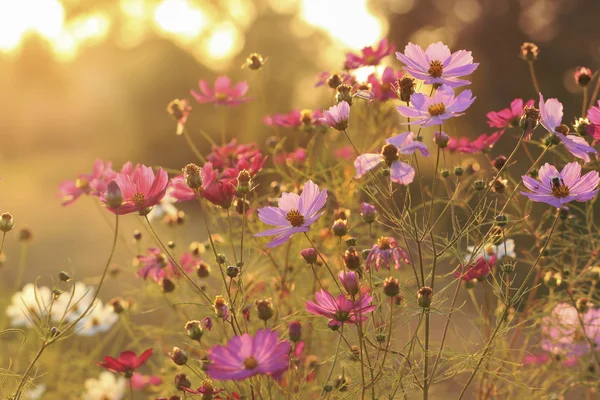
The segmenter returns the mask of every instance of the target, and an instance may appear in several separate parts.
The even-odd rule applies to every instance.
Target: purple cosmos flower
[[[386,140],[387,144],[383,146],[381,153],[371,153],[363,154],[357,157],[354,163],[357,172],[355,178],[357,179],[361,177],[369,171],[377,166],[383,161],[390,169],[390,179],[394,182],[405,185],[409,184],[413,181],[415,173],[414,169],[409,165],[399,160],[400,155],[409,155],[418,150],[425,156],[429,156],[429,152],[426,146],[420,141],[414,140],[415,136],[413,132],[405,132]]]
[[[393,53],[396,48],[394,44],[389,44],[387,39],[383,38],[375,49],[371,46],[364,47],[361,51],[360,55],[352,53],[346,53],[346,60],[343,67],[348,70],[355,69],[363,66],[374,65],[378,65],[383,58]]]
[[[504,130],[501,130],[489,135],[485,134],[480,135],[476,140],[472,141],[465,137],[455,138],[451,138],[448,143],[448,150],[451,152],[455,152],[467,154],[482,153],[490,150],[499,139],[504,134]]]
[[[563,105],[557,99],[552,98],[545,101],[541,93],[540,94],[539,106],[540,112],[540,123],[551,133],[558,137],[568,151],[575,157],[583,159],[586,163],[590,161],[588,153],[599,154],[594,148],[588,145],[587,141],[582,137],[575,135],[571,135],[567,134],[569,129],[565,125],[561,125],[563,114]]]
[[[397,98],[395,90],[393,85],[404,76],[403,71],[396,71],[396,73],[392,67],[386,67],[381,76],[381,82],[374,73],[368,76],[367,82],[371,84],[372,90],[374,97],[380,101],[385,101],[389,99],[395,99]]]
[[[264,223],[278,227],[255,234],[255,236],[271,236],[276,235],[276,238],[267,244],[267,248],[272,248],[280,245],[288,241],[293,234],[301,232],[308,232],[310,225],[316,221],[324,212],[319,212],[325,204],[327,197],[327,189],[320,191],[318,186],[310,180],[304,184],[303,190],[301,195],[293,193],[283,193],[278,200],[278,207],[264,207],[258,210],[259,217]]]
[[[403,249],[399,247],[395,239],[391,237],[380,237],[375,245],[373,245],[366,260],[366,270],[368,271],[373,265],[378,272],[382,266],[385,268],[390,269],[390,262],[393,261],[394,267],[395,269],[399,269],[401,260],[408,264],[410,262],[407,254]]]
[[[421,93],[413,93],[410,98],[411,106],[397,106],[399,113],[404,116],[413,119],[411,122],[425,126],[440,125],[447,119],[458,116],[463,115],[465,110],[473,103],[476,97],[472,97],[472,91],[466,90],[455,96],[453,89],[447,85],[443,85],[435,91],[432,98]]]
[[[330,323],[337,325],[348,323],[357,323],[360,315],[363,321],[367,319],[367,314],[375,310],[376,306],[371,304],[374,296],[366,295],[362,295],[355,301],[348,300],[344,295],[340,295],[336,298],[326,291],[322,289],[315,294],[316,303],[311,301],[306,301],[306,310],[312,314],[324,316],[330,319]]]
[[[211,362],[208,366],[207,373],[211,379],[221,380],[243,380],[256,375],[265,375],[272,376],[277,380],[288,368],[291,344],[288,340],[280,341],[277,333],[268,329],[258,330],[253,338],[248,334],[236,336],[229,340],[226,346],[216,345],[209,350],[209,358]]]
[[[544,338],[541,343],[541,348],[546,351],[553,354],[559,354],[569,357],[580,356],[590,351],[589,343],[583,338],[581,324],[579,320],[579,313],[577,309],[571,305],[566,303],[560,303],[555,306],[550,315],[543,318],[541,323],[541,327]],[[585,334],[590,339],[600,346],[600,309],[589,308],[582,316]]]
[[[441,42],[437,42],[429,45],[424,52],[420,46],[410,43],[405,48],[404,55],[400,52],[396,52],[397,59],[405,64],[404,70],[413,76],[424,81],[425,84],[443,84],[453,87],[459,87],[472,83],[466,80],[456,79],[459,77],[471,74],[478,67],[479,63],[473,63],[473,59],[470,51],[460,50],[452,54],[448,47]]]
[[[200,80],[199,84],[200,92],[193,90],[190,91],[191,95],[195,98],[198,103],[213,103],[218,105],[235,106],[248,101],[252,99],[244,97],[248,90],[248,84],[244,81],[238,83],[232,87],[230,78],[226,76],[220,76],[215,80],[214,91],[205,80]]]
[[[350,111],[350,105],[346,101],[342,101],[339,103],[331,107],[323,112],[324,116],[321,120],[331,127],[339,131],[344,131],[348,127],[348,123]]]
[[[525,106],[531,107],[535,104],[533,99],[528,100],[527,103],[523,104],[523,99],[517,98],[511,102],[509,107],[496,112],[492,111],[488,112],[487,117],[489,126],[493,128],[499,128],[503,130],[510,127],[517,127]]]
[[[557,208],[561,208],[564,205],[572,201],[585,202],[595,197],[599,190],[596,188],[600,180],[598,171],[592,171],[581,177],[581,167],[577,162],[573,162],[566,165],[560,173],[559,173],[555,167],[547,163],[539,169],[539,181],[527,176],[522,176],[523,182],[527,188],[534,193],[521,192],[521,194],[536,202],[544,202]]]

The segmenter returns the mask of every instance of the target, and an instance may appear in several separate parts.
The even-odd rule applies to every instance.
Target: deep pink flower
[[[163,278],[176,278],[180,276],[180,271],[158,248],[147,248],[147,255],[138,255],[137,258],[141,266],[137,272],[137,277],[145,279],[149,278],[159,283]],[[192,253],[187,252],[181,256],[179,264],[186,273],[190,273],[194,271],[196,266],[202,261],[191,254]]]
[[[496,112],[492,111],[488,112],[487,117],[489,127],[504,129],[511,127],[518,127],[520,118],[523,113],[524,106],[531,107],[535,104],[533,99],[528,100],[527,103],[523,104],[523,99],[517,98],[511,102],[509,107]]]
[[[403,72],[399,70],[395,72],[392,67],[386,67],[381,76],[381,80],[374,74],[369,75],[367,81],[371,84],[374,97],[380,101],[385,101],[389,99],[396,99],[397,97],[394,87],[394,85],[397,81],[403,77]]]
[[[410,155],[419,150],[423,156],[429,156],[429,152],[425,144],[414,139],[415,135],[411,132],[406,132],[395,136],[386,140],[386,144],[380,153],[369,153],[363,154],[357,157],[354,163],[356,171],[356,179],[361,178],[369,171],[381,164],[384,163],[390,168],[390,180],[403,185],[408,185],[413,181],[415,173],[413,167],[406,163],[400,161],[400,155]]]
[[[144,375],[136,372],[132,375],[131,379],[131,383],[134,390],[140,391],[145,389],[150,386],[157,386],[162,384],[162,378],[158,376],[152,375]]]
[[[350,111],[350,105],[345,101],[341,101],[341,102],[331,107],[323,112],[324,116],[322,119],[323,122],[333,128],[339,131],[343,131],[348,127],[348,123]]]
[[[425,84],[443,84],[452,87],[458,87],[470,84],[467,80],[458,79],[458,77],[469,75],[478,67],[479,63],[473,63],[473,58],[470,51],[461,50],[451,53],[448,47],[441,42],[437,42],[429,45],[425,51],[419,46],[410,42],[405,48],[404,54],[400,52],[396,52],[396,56],[398,60],[405,64],[404,70],[416,78],[423,80]]]
[[[394,268],[399,269],[401,265],[401,260],[408,264],[410,262],[407,253],[401,248],[399,246],[394,238],[390,237],[381,237],[372,247],[366,259],[366,270],[368,271],[373,265],[378,272],[382,266],[387,269],[391,268],[390,263],[393,262]]]
[[[316,303],[311,301],[306,301],[306,310],[312,314],[324,316],[330,319],[330,323],[339,324],[347,324],[359,322],[359,315],[364,321],[368,318],[366,314],[370,313],[376,309],[376,306],[371,304],[374,296],[368,295],[362,295],[354,301],[349,300],[342,294],[335,298],[325,290],[322,289],[315,293],[315,297]]]
[[[92,173],[88,174],[81,174],[73,181],[65,181],[60,184],[58,197],[62,198],[62,205],[66,206],[72,204],[82,195],[91,195],[99,197],[105,192],[108,182],[114,179],[117,173],[111,169],[112,163],[97,159],[94,164]]]
[[[396,48],[394,44],[389,44],[387,39],[383,38],[378,44],[376,48],[369,46],[362,48],[361,54],[347,53],[346,56],[346,60],[343,67],[348,70],[355,69],[363,66],[378,65],[383,58],[393,53]]]
[[[467,154],[480,153],[485,152],[491,149],[504,133],[504,129],[489,135],[485,134],[480,135],[476,140],[472,141],[465,137],[458,138],[450,138],[447,147],[450,152],[455,152]]]
[[[455,278],[459,278],[464,281],[469,281],[475,279],[479,280],[482,279],[490,273],[496,262],[497,258],[495,254],[490,257],[484,257],[482,256],[477,258],[474,263],[470,264],[465,267],[463,267],[461,271],[455,271],[454,276]]]
[[[238,83],[233,87],[232,87],[230,78],[226,76],[220,76],[216,78],[213,90],[205,80],[200,80],[199,84],[200,92],[191,89],[191,95],[195,98],[198,103],[213,103],[219,105],[235,106],[252,99],[245,97],[248,90],[248,84],[244,81]]]
[[[354,149],[351,145],[347,145],[336,148],[334,152],[334,157],[337,159],[343,159],[348,161],[353,160],[356,155],[356,153]]]
[[[566,135],[556,130],[561,126],[563,114],[563,105],[557,99],[552,98],[545,101],[541,93],[540,94],[539,106],[540,112],[540,123],[552,134],[558,137],[568,151],[575,157],[583,159],[586,163],[590,161],[590,157],[587,153],[591,153],[597,156],[598,152],[593,147],[589,146],[585,138],[576,135],[568,134]]]
[[[277,237],[267,244],[267,248],[272,248],[287,242],[293,234],[301,232],[308,232],[310,225],[316,221],[323,213],[321,210],[325,204],[327,197],[327,189],[320,191],[318,186],[309,179],[304,185],[301,195],[294,193],[283,193],[278,200],[278,207],[264,207],[258,210],[259,217],[263,223],[278,226],[274,228],[255,234],[255,236],[275,236]]]
[[[254,175],[261,171],[264,165],[267,157],[262,155],[255,143],[245,144],[238,144],[236,139],[234,139],[226,145],[220,146],[213,145],[211,153],[207,156],[207,160],[212,163],[212,167],[217,170],[224,171],[229,168],[233,168],[238,171],[230,176],[237,176],[237,172],[243,169],[250,171]]]
[[[471,90],[466,90],[455,96],[453,89],[449,86],[443,85],[436,90],[432,97],[427,96],[421,93],[413,93],[410,98],[411,106],[405,106],[401,105],[396,107],[400,114],[411,119],[411,124],[418,124],[424,126],[441,125],[447,119],[463,115],[465,110],[473,103],[476,97],[472,97]]]
[[[97,362],[97,364],[113,372],[117,372],[122,374],[131,379],[135,370],[145,363],[149,359],[153,352],[152,348],[145,350],[138,358],[133,351],[124,351],[119,355],[118,359],[108,356],[104,356],[104,362]]]
[[[591,132],[595,140],[600,140],[600,99],[596,106],[590,107],[587,114],[587,118],[592,123],[591,127],[588,127],[588,131]]]
[[[566,165],[560,173],[559,173],[555,167],[547,163],[541,167],[538,173],[539,181],[532,178],[526,175],[522,176],[524,185],[532,192],[519,192],[523,195],[536,202],[543,202],[558,208],[572,201],[584,202],[590,200],[597,195],[598,191],[597,187],[600,180],[598,171],[591,171],[581,177],[581,167],[577,162],[573,162]]]
[[[348,294],[352,296],[357,294],[359,292],[360,288],[359,276],[356,272],[352,271],[340,271],[338,275],[340,282]]]
[[[321,125],[325,122],[322,121],[323,114],[321,110],[316,109],[314,110],[293,110],[286,114],[278,114],[268,115],[264,117],[263,122],[269,126],[276,126],[292,128],[299,128],[305,124],[310,125]]]
[[[121,191],[123,199],[123,203],[117,210],[107,207],[111,212],[122,215],[138,211],[142,215],[146,214],[152,206],[158,204],[165,194],[168,182],[168,177],[167,172],[160,167],[155,175],[151,167],[143,165],[137,165],[131,174],[125,173],[118,173],[115,180]],[[106,204],[106,198],[101,198]]]
[[[211,332],[213,325],[212,319],[210,317],[206,317],[201,321],[203,324],[204,328]]]
[[[226,346],[216,345],[209,350],[209,358],[211,362],[208,366],[207,373],[211,379],[223,380],[243,380],[256,375],[266,375],[279,379],[289,366],[289,354],[291,346],[290,342],[286,340],[280,341],[277,333],[268,329],[258,330],[253,338],[248,334],[236,336],[229,340]]]
[[[317,83],[316,81],[315,87],[317,87],[325,85],[331,76],[335,75],[331,72],[323,71],[318,74],[316,78],[317,78]],[[356,83],[355,81],[355,77],[350,74],[346,73],[334,73],[340,77],[341,83],[346,84],[352,86]]]

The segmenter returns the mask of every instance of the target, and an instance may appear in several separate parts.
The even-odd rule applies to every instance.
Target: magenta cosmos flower
[[[586,163],[590,161],[588,153],[599,154],[594,148],[588,145],[587,141],[583,137],[563,133],[568,131],[568,127],[561,125],[563,114],[563,105],[557,99],[552,98],[545,101],[541,93],[540,94],[539,106],[540,112],[540,123],[552,134],[558,137],[568,151],[575,157],[583,159]]]
[[[397,98],[396,93],[394,89],[394,84],[405,75],[400,71],[396,71],[396,73],[392,67],[386,67],[381,76],[381,80],[374,74],[369,75],[367,81],[371,84],[372,90],[374,94],[374,98],[380,101],[384,101]]]
[[[137,260],[139,261],[140,267],[137,272],[137,277],[145,279],[150,278],[156,282],[160,282],[165,278],[175,278],[180,276],[180,270],[157,248],[148,248],[146,255],[138,255]],[[179,264],[182,269],[187,273],[193,272],[197,266],[201,263],[201,259],[194,257],[191,253],[187,252],[182,254]]]
[[[339,131],[344,131],[348,127],[348,123],[350,111],[350,105],[345,101],[341,101],[341,102],[331,107],[327,110],[324,110],[323,115],[322,121],[326,124],[335,129]]]
[[[321,125],[325,122],[322,121],[323,114],[321,110],[293,110],[286,114],[279,114],[267,115],[263,120],[264,123],[269,126],[277,126],[291,128],[298,128],[304,125]]]
[[[520,118],[523,113],[524,107],[532,107],[534,104],[534,100],[530,99],[524,104],[522,98],[516,98],[511,102],[509,107],[496,112],[492,111],[488,112],[487,117],[487,122],[490,127],[495,128],[499,128],[503,130],[510,127],[518,127]]]
[[[424,126],[440,125],[447,119],[458,116],[463,115],[464,111],[473,103],[476,97],[472,97],[472,91],[466,90],[455,96],[453,89],[447,85],[443,85],[436,90],[432,97],[427,96],[421,93],[413,93],[410,98],[411,106],[396,106],[400,114],[411,119],[411,123],[415,123]]]
[[[478,138],[472,141],[468,138],[464,137],[456,138],[450,138],[447,146],[449,151],[467,154],[482,153],[490,150],[500,138],[503,134],[505,130],[501,130],[489,135],[485,134],[480,135]]]
[[[594,139],[600,140],[600,99],[596,106],[592,107],[588,110],[587,117],[592,125],[593,126],[587,130],[593,132]]]
[[[119,173],[114,180],[119,187],[122,195],[123,201],[122,205],[117,209],[107,207],[111,212],[122,215],[137,211],[142,215],[146,215],[151,207],[159,203],[165,194],[168,182],[168,177],[167,172],[160,167],[155,175],[151,167],[143,165],[137,165],[130,174],[124,173]],[[105,198],[101,199],[106,202]]]
[[[312,314],[324,316],[330,319],[330,324],[336,325],[357,323],[361,318],[364,322],[367,318],[366,314],[370,313],[376,309],[376,306],[371,304],[374,296],[362,294],[355,302],[348,299],[342,294],[335,298],[325,290],[322,289],[315,294],[316,303],[311,301],[306,301],[306,310]]]
[[[453,87],[458,87],[470,84],[467,80],[458,79],[458,77],[469,75],[478,67],[479,63],[473,63],[473,58],[470,51],[461,50],[451,53],[448,47],[441,42],[437,42],[429,45],[425,51],[419,46],[410,42],[405,48],[404,54],[400,52],[396,52],[396,56],[398,60],[405,64],[404,70],[413,76],[424,81],[425,84],[443,84]]]
[[[406,132],[395,136],[386,140],[387,144],[383,146],[381,153],[371,153],[363,154],[357,157],[354,163],[357,172],[355,178],[358,179],[371,170],[379,165],[383,162],[390,168],[390,179],[394,182],[405,185],[409,184],[413,181],[415,173],[414,169],[408,164],[400,161],[400,155],[410,155],[419,150],[423,156],[429,156],[429,152],[426,146],[421,141],[414,140],[415,136],[413,132]]]
[[[269,329],[259,330],[253,338],[248,334],[236,336],[229,340],[226,346],[217,345],[209,350],[209,358],[211,362],[208,366],[207,373],[211,379],[221,380],[243,380],[256,375],[267,375],[278,379],[288,368],[289,362],[290,342],[286,340],[280,341],[277,333]]]
[[[62,205],[66,206],[75,202],[80,196],[84,195],[101,196],[106,190],[108,182],[114,179],[117,173],[111,169],[112,163],[97,159],[94,164],[92,173],[88,174],[81,174],[74,180],[65,181],[60,184],[58,197],[62,198]]]
[[[495,254],[489,257],[481,256],[476,259],[473,263],[463,267],[461,271],[457,271],[453,274],[455,278],[459,278],[464,281],[469,281],[475,279],[480,280],[486,277],[490,273],[494,266],[497,260],[497,256]]]
[[[108,356],[104,356],[104,362],[98,362],[97,364],[113,372],[117,372],[123,374],[126,378],[131,378],[135,370],[145,363],[149,359],[153,352],[152,348],[145,350],[138,358],[133,351],[124,351],[119,355],[118,359]]]
[[[399,247],[396,240],[391,237],[380,237],[375,245],[373,245],[366,259],[366,269],[367,271],[374,267],[378,272],[382,266],[385,268],[390,269],[390,263],[393,262],[394,268],[399,269],[401,265],[401,260],[408,264],[410,262],[407,254],[403,249]]]
[[[378,65],[383,58],[393,53],[396,48],[394,44],[389,44],[387,39],[383,38],[379,43],[376,48],[369,46],[365,47],[361,50],[361,54],[347,53],[346,56],[346,60],[344,64],[344,68],[349,70],[358,68],[363,66]]]
[[[200,92],[191,89],[191,95],[195,98],[198,103],[213,103],[218,105],[235,106],[248,101],[252,99],[243,96],[245,96],[248,90],[248,84],[244,81],[238,83],[232,87],[231,79],[226,76],[220,76],[215,80],[214,91],[205,80],[200,80],[199,85]]]
[[[263,223],[276,226],[278,227],[255,234],[255,236],[275,236],[277,237],[267,244],[267,248],[272,248],[280,245],[288,241],[293,234],[301,232],[308,232],[310,225],[316,221],[324,212],[319,212],[325,204],[327,197],[327,189],[320,191],[318,186],[309,179],[304,185],[301,195],[294,193],[283,193],[278,200],[278,207],[264,207],[258,210],[259,218]]]
[[[596,196],[598,192],[597,186],[600,180],[598,171],[592,171],[581,177],[581,167],[577,162],[573,162],[566,165],[560,173],[559,173],[555,167],[547,163],[540,168],[538,175],[539,181],[532,178],[526,175],[522,177],[524,185],[532,192],[521,192],[521,194],[536,202],[543,202],[558,208],[572,201],[584,202],[589,200]]]

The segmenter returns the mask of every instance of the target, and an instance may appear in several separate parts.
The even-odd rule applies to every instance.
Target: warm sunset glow
[[[160,30],[166,33],[174,34],[181,39],[191,39],[195,38],[207,27],[208,21],[204,13],[198,8],[194,7],[186,0],[163,0],[158,6],[154,13],[154,19]]]
[[[64,9],[60,2],[56,0],[48,0],[44,1],[34,0],[22,0],[18,1],[8,1],[0,2],[0,50],[8,51],[12,51],[18,48],[24,36],[29,33],[34,33],[50,41],[58,39],[60,36],[64,20]]]

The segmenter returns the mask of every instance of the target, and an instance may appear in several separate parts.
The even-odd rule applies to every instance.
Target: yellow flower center
[[[216,93],[215,96],[217,100],[222,101],[226,100],[228,97],[229,96],[225,93]]]
[[[298,227],[303,225],[305,220],[303,214],[302,216],[298,210],[291,210],[287,213],[286,218],[290,223],[293,227]]]
[[[442,103],[436,103],[438,104],[434,104],[428,107],[428,111],[431,116],[438,116],[444,114],[445,110],[445,105]]]
[[[373,55],[368,55],[365,60],[367,65],[373,65],[377,64],[377,58]]]
[[[443,68],[443,66],[441,62],[437,60],[431,61],[430,66],[428,70],[428,74],[434,78],[438,78],[442,76]]]
[[[555,197],[562,198],[569,196],[570,190],[569,192],[569,187],[565,185],[563,180],[562,179],[558,177],[554,177],[551,181],[552,193]]]
[[[133,196],[133,200],[135,207],[141,210],[145,207],[145,197],[142,193],[138,192]]]
[[[85,190],[85,189],[89,188],[89,182],[87,179],[83,178],[77,178],[75,181],[75,185],[78,189]]]
[[[380,250],[389,250],[391,247],[390,242],[388,237],[380,237],[377,243]]]
[[[244,358],[243,364],[245,369],[250,370],[254,369],[258,367],[258,361],[252,356],[249,357],[245,359]]]

